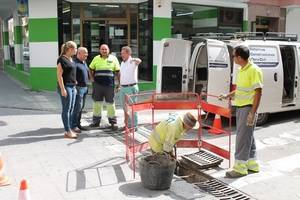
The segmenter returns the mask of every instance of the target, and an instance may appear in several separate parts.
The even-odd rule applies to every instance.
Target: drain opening
[[[253,199],[253,198],[247,195],[236,189],[231,187],[224,183],[219,180],[212,178],[213,179],[209,180],[203,182],[193,183],[202,190],[207,192],[211,194],[216,197],[220,198],[220,200],[232,199],[237,200],[249,200]]]
[[[221,200],[250,200],[255,199],[247,194],[242,192],[219,180],[203,172],[204,169],[208,169],[213,167],[217,167],[223,160],[217,156],[201,149],[200,151],[195,153],[181,156],[182,159],[180,160],[179,165],[175,172],[179,176],[186,180],[188,182],[193,184],[201,190],[206,192],[212,195]]]

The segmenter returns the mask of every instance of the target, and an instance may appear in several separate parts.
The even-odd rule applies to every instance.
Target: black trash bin
[[[139,168],[142,185],[146,188],[153,190],[165,190],[169,188],[171,184],[174,173],[176,166],[176,160],[168,155],[169,154],[153,154],[155,155],[145,156],[140,158],[139,161]]]

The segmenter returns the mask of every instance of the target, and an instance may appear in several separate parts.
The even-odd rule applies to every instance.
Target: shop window
[[[63,43],[67,41],[72,40],[71,33],[71,3],[64,1],[58,0],[58,32],[60,37],[59,38],[59,51],[60,53],[60,48]]]
[[[173,37],[180,38],[189,38],[196,35],[200,33],[227,33],[238,32],[242,30],[243,20],[243,9],[238,9],[218,7],[187,4],[177,3],[172,3],[172,33]]]
[[[12,18],[8,20],[8,26],[9,42],[9,49],[10,57],[11,65],[15,67],[15,58],[14,43],[14,22],[13,18]]]
[[[153,0],[145,1],[142,3],[136,4],[122,3],[73,3],[62,0],[58,0],[58,22],[59,50],[64,41],[73,40],[79,46],[83,46],[87,48],[89,52],[87,63],[90,63],[94,56],[99,55],[99,45],[106,43],[109,47],[112,54],[116,55],[121,62],[120,51],[123,46],[128,45],[132,48],[132,53],[134,57],[140,57],[143,61],[139,68],[139,79],[143,80],[152,81],[153,79],[152,74],[153,62],[152,49],[153,41],[152,32]]]
[[[83,13],[83,15],[87,18],[125,18],[126,16],[126,8],[127,8],[126,4],[104,4],[90,3],[88,4],[84,4]]]

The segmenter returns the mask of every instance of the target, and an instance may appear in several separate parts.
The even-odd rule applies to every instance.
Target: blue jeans
[[[77,93],[75,103],[73,114],[72,121],[71,129],[78,127],[80,124],[81,116],[83,108],[84,108],[86,96],[88,92],[88,88],[86,87],[76,87]]]
[[[60,88],[59,90],[58,88],[58,93],[60,94],[62,106],[62,112],[61,116],[65,131],[70,131],[70,129],[72,122],[72,115],[74,107],[76,95],[76,90],[75,86],[70,86],[66,85],[65,88],[67,93],[67,97],[63,97],[61,94]]]

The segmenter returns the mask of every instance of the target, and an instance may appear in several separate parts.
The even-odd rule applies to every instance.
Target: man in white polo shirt
[[[137,85],[138,81],[138,65],[142,62],[141,59],[137,58],[133,58],[131,57],[132,51],[130,47],[128,46],[124,46],[121,50],[121,54],[122,60],[120,72],[120,84],[121,86],[120,91],[120,95],[121,101],[124,111],[124,117],[126,117],[126,113],[124,108],[125,102],[125,95],[130,95],[138,93],[139,90]],[[134,113],[133,127],[132,126],[132,122],[130,118],[132,116],[127,116],[128,118],[128,126],[129,128],[134,127],[137,125],[137,113]],[[135,97],[131,100],[135,101]]]

